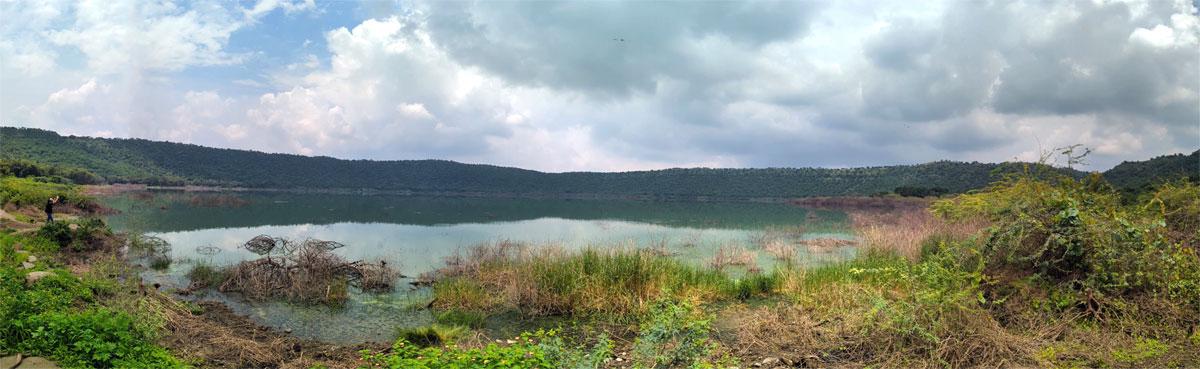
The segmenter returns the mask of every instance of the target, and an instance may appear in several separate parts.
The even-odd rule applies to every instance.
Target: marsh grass
[[[441,272],[444,278],[434,284],[434,307],[443,310],[454,309],[495,313],[505,310],[516,310],[529,315],[559,315],[592,316],[623,320],[634,318],[647,307],[650,302],[666,294],[677,297],[709,301],[725,297],[732,282],[721,272],[688,265],[675,259],[659,256],[647,250],[632,248],[599,249],[592,247],[570,253],[555,246],[539,248],[503,242],[476,246],[468,251],[468,257],[452,256],[446,269]]]
[[[855,211],[850,213],[850,219],[854,230],[866,247],[892,251],[911,260],[917,260],[921,253],[921,245],[930,237],[938,237],[948,240],[963,240],[977,233],[987,225],[986,221],[974,217],[953,221],[948,221],[940,217],[936,217],[924,208],[904,208],[898,211],[886,212],[869,212]]]
[[[186,274],[187,278],[191,281],[192,287],[197,289],[218,286],[220,286],[228,277],[227,271],[223,269],[214,266],[208,263],[196,263]]]

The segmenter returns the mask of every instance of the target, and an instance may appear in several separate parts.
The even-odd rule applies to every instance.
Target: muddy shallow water
[[[769,203],[700,203],[594,200],[506,199],[267,193],[197,193],[162,191],[124,194],[102,198],[107,205],[121,211],[107,220],[118,231],[137,231],[155,235],[170,242],[173,262],[166,271],[145,271],[144,278],[168,285],[187,286],[184,274],[197,262],[226,265],[257,256],[238,247],[248,239],[261,234],[299,239],[312,238],[337,241],[347,245],[336,251],[350,260],[387,260],[408,277],[441,267],[444,258],[474,244],[504,240],[567,248],[600,247],[664,247],[674,258],[704,266],[720,247],[753,250],[758,266],[768,271],[777,263],[761,246],[767,242],[795,249],[797,264],[816,265],[854,257],[854,246],[810,247],[805,241],[820,238],[851,239],[845,213]],[[403,280],[395,292],[383,295],[354,292],[342,308],[303,306],[279,302],[248,302],[237,296],[210,292],[197,298],[223,301],[235,311],[266,325],[287,330],[300,337],[336,342],[391,341],[398,327],[414,327],[432,323],[432,315],[422,307],[431,299],[429,289],[412,289]],[[732,268],[730,274],[745,273],[744,269]]]

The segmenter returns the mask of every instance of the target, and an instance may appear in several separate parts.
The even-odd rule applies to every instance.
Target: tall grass
[[[986,222],[973,216],[955,221],[949,221],[935,216],[925,209],[905,209],[894,212],[851,212],[850,217],[853,228],[866,247],[890,251],[914,261],[921,255],[921,244],[932,237],[948,240],[963,240],[976,233],[986,226]]]
[[[709,301],[726,297],[733,282],[720,272],[689,265],[671,258],[658,256],[651,251],[629,248],[600,249],[590,248],[570,253],[556,247],[537,248],[505,242],[477,246],[467,252],[475,258],[453,257],[443,275],[447,277],[434,285],[434,308],[494,312],[506,309],[514,309],[529,315],[557,315],[594,316],[621,319],[635,317],[653,301],[665,295],[693,300]]]

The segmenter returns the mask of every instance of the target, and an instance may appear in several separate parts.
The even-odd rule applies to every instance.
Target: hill
[[[1140,193],[1161,182],[1182,178],[1188,178],[1194,183],[1200,183],[1200,149],[1190,154],[1177,154],[1161,156],[1143,161],[1126,161],[1103,173],[1104,178],[1115,187],[1126,193]]]
[[[939,161],[925,164],[836,169],[814,168],[715,169],[696,168],[610,173],[587,172],[547,173],[523,169],[437,160],[401,160],[395,161],[351,160],[204,147],[196,145],[133,139],[120,139],[62,136],[50,131],[27,128],[0,127],[0,159],[28,160],[56,166],[86,169],[108,183],[130,182],[163,185],[198,185],[301,189],[365,189],[438,193],[647,196],[659,198],[685,198],[708,197],[728,199],[866,195],[891,192],[901,187],[920,194],[924,188],[933,193],[959,193],[984,187],[1004,173],[1021,170],[1022,164]],[[1057,169],[1074,176],[1081,176],[1081,172]]]

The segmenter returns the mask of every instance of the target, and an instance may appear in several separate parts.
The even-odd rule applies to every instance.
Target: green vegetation
[[[1190,154],[1176,154],[1157,157],[1143,161],[1131,161],[1123,162],[1103,174],[1104,179],[1129,197],[1148,192],[1161,184],[1180,179],[1186,179],[1193,183],[1200,183],[1200,149]]]
[[[65,167],[53,165],[48,166],[25,160],[16,160],[0,159],[0,177],[37,178],[47,182],[60,183],[91,184],[100,183],[101,179],[94,174],[84,169],[72,167]]]
[[[755,366],[764,355],[791,366],[953,367],[1200,367],[1200,255],[1200,186],[1186,179],[1156,182],[1135,192],[1116,189],[1100,176],[1062,176],[1033,165],[1020,168],[984,189],[935,201],[925,215],[892,224],[869,224],[879,219],[851,215],[867,244],[853,260],[810,269],[787,267],[737,277],[639,249],[589,249],[570,251],[504,242],[476,247],[446,263],[432,288],[436,325],[399,331],[392,349],[361,352],[365,365],[394,368],[599,368],[613,365],[652,368]],[[0,231],[0,353],[43,355],[69,367],[180,367],[185,365],[157,343],[166,325],[168,305],[159,294],[139,292],[137,272],[118,260],[92,262],[89,271],[71,273],[55,260],[65,252],[88,253],[114,246],[116,238],[101,221],[86,218],[49,224],[24,232]],[[328,253],[339,245],[313,239],[298,245],[278,238],[257,237],[244,247],[263,256],[226,270],[199,263],[187,274],[195,287],[228,285],[244,294],[299,301],[344,299],[346,287],[370,274],[365,269],[344,275],[345,260]],[[544,330],[495,341],[478,333],[489,317],[502,312],[525,317],[563,316],[571,334]],[[0,195],[9,206],[37,206],[55,193],[82,200],[74,186],[33,178],[0,177]],[[45,139],[67,140],[102,153],[143,153],[167,143],[54,137]],[[170,246],[152,237],[133,235],[129,250],[146,255],[163,255]],[[132,174],[152,176],[156,167],[177,178],[214,178],[178,174],[176,164],[163,164]],[[664,176],[726,172],[681,170],[653,172]],[[230,151],[229,156],[278,157],[262,154]],[[888,188],[908,186],[916,195],[923,187],[891,183]],[[190,146],[182,155],[212,151]],[[219,170],[222,160],[202,161]],[[305,261],[288,250],[304,250]],[[298,161],[334,159],[294,157]],[[558,176],[519,171],[530,176]],[[686,183],[709,181],[701,176]]]
[[[530,315],[564,315],[601,317],[619,320],[638,316],[654,301],[666,294],[680,298],[687,297],[710,301],[726,297],[737,291],[732,280],[720,272],[686,264],[675,259],[658,256],[647,250],[633,249],[586,249],[574,254],[552,249],[534,250],[525,245],[504,242],[493,245],[481,245],[471,250],[470,255],[452,262],[444,271],[446,278],[434,285],[434,307],[494,314],[504,309],[514,309]]]
[[[66,184],[44,182],[34,178],[0,177],[0,204],[11,204],[18,207],[23,206],[43,206],[50,197],[58,196],[65,201],[79,203],[87,201],[84,197],[80,196],[74,186]]]
[[[103,222],[94,218],[82,218],[77,220],[55,222],[44,225],[35,232],[14,233],[10,230],[0,230],[0,353],[19,353],[49,357],[64,367],[125,368],[167,368],[185,366],[155,342],[162,332],[161,304],[149,297],[136,293],[138,276],[118,262],[94,264],[88,273],[73,275],[55,260],[61,248],[73,251],[94,251],[112,244],[114,236]],[[0,177],[0,201],[11,206],[31,205],[40,206],[48,197],[57,195],[76,200],[75,204],[90,203],[71,185],[44,182],[31,178]]]
[[[121,273],[122,282],[114,277],[98,272],[77,277],[51,263],[41,262],[53,254],[43,254],[33,268],[25,268],[20,265],[32,255],[27,251],[17,251],[14,246],[47,243],[40,238],[7,234],[0,236],[0,353],[19,353],[49,357],[65,367],[153,367],[158,368],[183,367],[181,363],[164,349],[154,344],[162,328],[146,297],[127,293],[135,283],[136,275]],[[30,283],[28,275],[42,272],[49,273]]]
[[[431,193],[466,192],[513,194],[640,196],[672,198],[717,197],[723,198],[790,197],[865,195],[888,192],[902,186],[931,186],[957,193],[984,187],[1004,174],[1019,171],[1022,165],[950,162],[944,161],[917,165],[835,169],[804,168],[726,169],[693,168],[613,173],[572,172],[568,173],[549,173],[485,165],[472,165],[440,160],[392,161],[351,160],[209,148],[193,145],[132,139],[113,139],[60,136],[53,132],[26,128],[0,128],[0,137],[5,143],[0,149],[0,159],[34,160],[59,166],[85,168],[109,183],[126,182],[168,185],[205,185],[285,188],[317,188],[372,189]],[[1079,172],[1062,170],[1070,175],[1079,176]]]
[[[1139,203],[1128,204],[1098,176],[1079,179],[1030,174],[1012,176],[981,191],[938,201],[930,208],[935,214],[918,247],[871,243],[856,259],[807,270],[788,268],[738,279],[639,250],[585,250],[573,252],[508,244],[481,246],[451,261],[434,288],[434,309],[492,314],[505,309],[525,315],[565,315],[575,323],[636,324],[629,362],[638,367],[680,367],[706,365],[721,357],[773,354],[802,365],[920,367],[1032,366],[1065,367],[1151,366],[1184,367],[1200,365],[1195,329],[1200,322],[1200,260],[1195,251],[1200,187],[1186,181],[1166,183],[1141,196]]]

